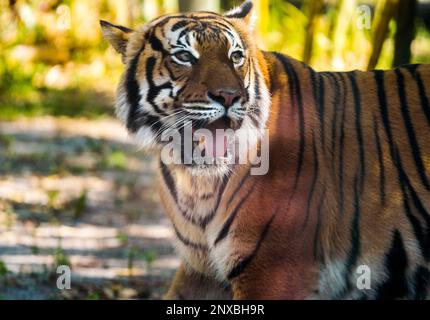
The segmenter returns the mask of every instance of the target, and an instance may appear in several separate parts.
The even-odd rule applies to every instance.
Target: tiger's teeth
[[[204,150],[205,148],[205,137],[203,136],[201,136],[199,140],[198,145],[200,149],[200,150]]]

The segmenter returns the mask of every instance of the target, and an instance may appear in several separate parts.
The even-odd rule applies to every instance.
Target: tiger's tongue
[[[224,130],[229,129],[229,120],[225,118],[221,118],[211,123],[205,128],[211,132],[206,132],[204,135],[205,142],[204,140],[205,153],[207,155],[205,156],[214,158],[223,157],[226,155],[228,144],[227,136]]]
[[[205,147],[206,155],[213,158],[222,157],[224,157],[226,153],[227,149],[227,137],[223,134],[215,134],[211,135],[205,136]]]

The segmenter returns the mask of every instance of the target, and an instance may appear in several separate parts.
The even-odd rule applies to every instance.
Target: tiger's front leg
[[[231,284],[234,300],[299,300],[314,299],[319,291],[312,285],[307,285],[301,282],[302,278],[306,283],[306,281],[300,271],[295,274],[286,275],[283,271],[273,269],[257,274],[250,274],[245,273],[236,279],[232,280]]]
[[[277,248],[259,248],[262,250],[253,256],[253,260],[246,260],[240,264],[229,275],[230,284],[234,300],[295,300],[316,299],[318,295],[318,279],[319,271],[317,266],[303,254],[303,255],[291,248],[282,248],[286,255],[281,255]]]
[[[177,271],[170,287],[164,299],[171,300],[188,300],[199,299],[197,300],[205,299],[224,300],[231,299],[232,295],[230,290],[214,279],[200,273],[194,271],[190,268],[187,268],[182,262]]]

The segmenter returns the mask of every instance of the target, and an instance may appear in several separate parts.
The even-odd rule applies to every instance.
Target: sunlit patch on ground
[[[169,223],[159,206],[153,161],[129,143],[130,139],[119,123],[111,119],[93,121],[64,119],[46,117],[10,122],[0,122],[0,298],[51,299],[72,299],[161,298],[179,262],[172,246],[172,231]],[[56,286],[56,266],[69,263],[72,271],[72,290],[58,290]]]

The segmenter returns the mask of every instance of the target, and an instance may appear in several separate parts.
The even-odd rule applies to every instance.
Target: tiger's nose
[[[217,89],[219,90],[214,90],[208,91],[208,96],[213,100],[214,100],[222,105],[226,108],[230,107],[241,98],[241,94],[240,90],[232,89]]]

